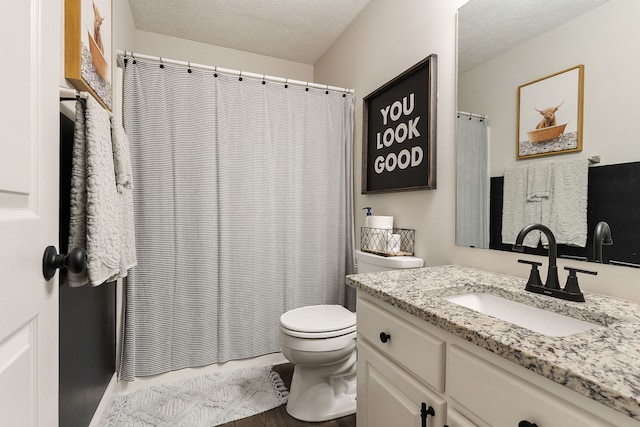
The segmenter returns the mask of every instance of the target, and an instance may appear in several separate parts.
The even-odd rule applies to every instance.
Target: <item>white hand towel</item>
[[[89,95],[85,101],[86,107],[78,100],[76,108],[76,127],[74,135],[74,147],[72,163],[71,210],[69,248],[84,247],[87,253],[87,268],[84,273],[77,274],[69,273],[68,280],[69,286],[80,286],[87,283],[96,286],[118,277],[120,265],[120,219],[117,207],[118,201],[114,169],[114,163],[109,112],[101,107],[94,98]]]
[[[118,277],[123,278],[127,276],[129,269],[137,265],[137,260],[135,246],[134,213],[133,204],[133,178],[130,159],[129,140],[122,126],[114,115],[111,115],[111,131],[114,161],[115,175],[118,198],[118,210],[120,222],[119,226],[120,232],[120,271]]]
[[[543,203],[542,222],[549,227],[554,234],[557,243],[581,247],[585,247],[587,239],[588,166],[589,162],[586,158],[581,157],[573,160],[552,162],[550,196],[548,202]],[[542,242],[546,244],[546,238]]]
[[[520,167],[505,168],[503,199],[502,236],[502,242],[506,244],[514,244],[518,234],[523,227],[533,222],[538,222],[531,219],[531,208],[527,203],[528,166],[522,166]],[[527,234],[523,243],[526,247],[537,247],[540,237],[540,232],[535,230]]]
[[[532,202],[538,202],[548,198],[550,194],[550,176],[551,167],[550,163],[539,164],[541,165],[532,164],[528,166],[527,183],[527,201]]]
[[[85,109],[82,101],[77,101],[75,118],[70,192],[70,216],[68,248],[81,248],[86,249],[86,209],[87,205],[86,182],[86,141],[85,118]],[[88,275],[86,271],[82,273],[76,274],[69,271],[67,277],[68,286],[75,287],[85,285],[88,281]]]

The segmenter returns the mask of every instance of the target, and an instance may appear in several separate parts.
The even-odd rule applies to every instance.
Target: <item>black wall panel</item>
[[[87,286],[71,288],[65,285],[66,277],[63,270],[59,270],[60,277],[59,314],[59,425],[66,427],[84,427],[88,426],[103,395],[105,390],[115,371],[116,291],[115,283],[106,284],[96,287]],[[59,253],[67,253],[69,217],[69,197],[71,170],[71,155],[73,143],[73,122],[61,114],[60,145],[60,220]]]

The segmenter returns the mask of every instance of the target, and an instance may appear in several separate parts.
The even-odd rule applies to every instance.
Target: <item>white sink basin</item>
[[[601,327],[600,325],[541,309],[486,293],[473,292],[444,297],[443,299],[485,314],[517,325],[548,336],[561,337]]]

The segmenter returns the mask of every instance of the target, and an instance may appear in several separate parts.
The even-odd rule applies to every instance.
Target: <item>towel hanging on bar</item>
[[[68,285],[72,287],[81,286],[88,283],[93,286],[112,281],[127,275],[127,270],[136,264],[133,228],[131,189],[131,170],[129,160],[128,140],[109,112],[101,107],[93,97],[86,95],[85,102],[76,102],[76,116],[72,165],[71,196],[71,211],[69,235],[69,247],[85,247],[87,254],[87,269],[82,273],[76,274],[69,272]]]

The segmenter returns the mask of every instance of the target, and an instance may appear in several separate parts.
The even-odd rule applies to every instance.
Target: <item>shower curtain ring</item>
[[[284,87],[287,88],[288,88],[288,78],[285,78],[285,83]]]
[[[262,83],[264,86],[266,84],[265,79],[265,74],[263,74]]]
[[[214,66],[214,78],[217,78],[218,77],[217,70],[217,66]]]
[[[242,78],[242,71],[239,71],[239,81],[240,81],[244,80]]]
[[[306,86],[305,91],[309,91],[309,82],[306,82]]]
[[[329,89],[328,91],[329,87],[330,86],[326,85],[326,89],[325,94],[329,94]]]
[[[162,57],[160,57],[160,68],[163,69],[164,67],[163,60],[162,62]]]
[[[188,73],[192,73],[192,68],[191,70],[190,62],[188,62]]]

